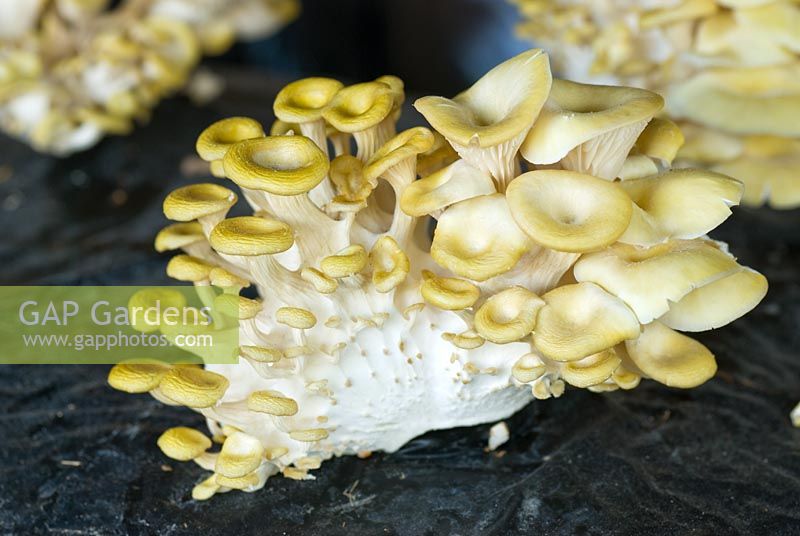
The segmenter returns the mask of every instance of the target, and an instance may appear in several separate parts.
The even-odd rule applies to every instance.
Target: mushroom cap
[[[211,270],[215,267],[201,259],[189,255],[181,254],[175,256],[168,262],[166,270],[168,276],[180,281],[195,282],[207,280]]]
[[[796,208],[800,203],[800,155],[800,151],[795,151],[790,154],[781,155],[761,156],[746,154],[732,161],[720,163],[713,168],[717,171],[735,177],[743,182],[745,186],[742,200],[745,204],[757,206],[767,201],[771,207],[778,209]]]
[[[127,305],[131,326],[137,331],[144,333],[150,333],[158,330],[161,325],[162,318],[151,319],[146,313],[147,309],[154,307],[158,310],[164,310],[168,308],[183,309],[187,304],[186,296],[181,292],[173,288],[154,287],[137,290],[129,299]],[[209,276],[203,277],[205,266],[195,268],[190,266],[186,270],[191,271],[196,269],[200,271],[199,280],[205,279]],[[174,269],[168,269],[168,273],[175,270]],[[191,276],[189,280],[195,281]]]
[[[201,183],[181,187],[169,193],[163,203],[163,212],[167,218],[181,222],[188,222],[206,216],[226,211],[237,202],[237,197],[234,192],[220,185],[211,183]]]
[[[615,184],[589,175],[563,170],[538,170],[525,173],[514,179],[507,187],[506,195],[512,216],[521,229],[536,242],[548,248],[559,251],[582,252],[603,248],[613,243],[624,233],[630,222],[632,207],[631,199]]]
[[[539,311],[533,336],[533,344],[544,356],[557,361],[575,361],[603,351],[625,340],[635,338],[639,335],[640,327],[637,318],[624,302],[593,283],[580,283],[559,287],[546,293],[543,297],[545,304]]]
[[[273,363],[278,361],[284,357],[284,352],[276,348],[258,346],[246,345],[239,348],[241,356],[245,357],[246,359],[261,363]]]
[[[363,168],[364,177],[371,182],[375,182],[390,168],[409,158],[415,158],[419,154],[423,153],[432,147],[434,140],[432,132],[424,127],[414,127],[400,133],[382,145],[372,156]]]
[[[358,273],[366,266],[368,259],[368,255],[364,247],[358,244],[354,244],[341,250],[334,255],[329,256],[323,259],[320,263],[320,269],[326,275],[332,278],[341,278],[350,276]]]
[[[278,119],[274,121],[270,128],[269,135],[272,136],[297,135],[301,134],[300,126],[298,124],[285,122]]]
[[[459,155],[446,139],[439,132],[433,131],[434,139],[433,146],[427,151],[419,155],[417,159],[417,171],[420,176],[425,177],[454,162],[459,159]]]
[[[512,216],[504,194],[496,194],[479,196],[456,203],[447,208],[439,219],[431,246],[431,255],[436,263],[460,276],[479,281],[483,281],[512,269],[517,262],[530,246],[530,241],[526,234],[519,229]]]
[[[654,118],[648,124],[636,140],[635,146],[639,153],[658,159],[670,165],[685,142],[683,134],[678,126],[673,121],[663,118]]]
[[[276,416],[290,416],[295,415],[298,411],[298,406],[296,401],[277,391],[266,390],[264,391],[255,391],[250,394],[248,398],[247,405],[249,410]]]
[[[275,318],[277,322],[297,329],[308,329],[312,328],[316,325],[317,321],[316,317],[312,312],[305,309],[294,307],[280,307],[275,314]]]
[[[263,305],[260,301],[233,294],[224,293],[217,296],[214,300],[214,309],[229,317],[244,320],[254,318],[262,309]]]
[[[222,398],[229,385],[228,379],[224,376],[196,367],[174,367],[162,379],[159,385],[159,391],[170,400],[182,405],[193,408],[204,408],[213,406]]]
[[[389,116],[393,109],[396,96],[396,92],[386,83],[375,81],[348,86],[339,90],[321,115],[336,129],[341,132],[351,133],[363,131],[375,126]]]
[[[714,356],[705,346],[694,339],[676,332],[657,321],[644,326],[641,334],[637,339],[626,341],[625,347],[629,356],[638,369],[651,378],[670,387],[683,388],[697,387],[715,375],[717,368]]]
[[[621,363],[621,359],[613,348],[610,348],[598,353],[591,355],[579,360],[566,363],[561,367],[560,372],[562,378],[569,384],[580,388],[584,388],[601,383],[611,377],[613,373]]]
[[[452,99],[442,97],[428,96],[417,100],[414,105],[433,127],[450,141],[466,146],[473,144],[483,148],[495,146],[524,134],[536,120],[550,90],[552,78],[547,54],[540,49],[533,49],[522,53],[494,67],[472,86]]]
[[[222,254],[247,256],[270,255],[288,250],[294,244],[294,237],[291,227],[285,223],[268,217],[243,216],[226,219],[218,223],[211,232],[209,236],[209,242],[214,249]]]
[[[263,137],[264,133],[262,125],[256,120],[245,117],[232,117],[215,122],[204,130],[197,139],[196,146],[197,152],[202,159],[209,162],[223,158],[230,147],[239,142],[247,139]]]
[[[363,164],[361,160],[351,155],[340,155],[332,160],[330,164],[329,175],[331,182],[335,185],[338,196],[344,201],[360,203],[366,200],[377,184],[377,182],[367,180],[364,173]]]
[[[705,170],[679,169],[648,177],[623,181],[619,185],[645,214],[633,219],[629,228],[619,241],[640,245],[651,245],[670,237],[688,239],[700,237],[721,224],[731,213],[730,207],[739,204],[744,188],[740,182],[722,174]],[[642,224],[653,231],[641,229]]]
[[[694,290],[685,295],[679,302],[670,304],[670,310],[659,318],[660,322],[673,329],[692,332],[703,331],[717,328],[727,324],[749,312],[765,297],[768,287],[767,280],[762,274],[745,267],[738,271]]]
[[[209,281],[213,286],[225,288],[245,288],[250,286],[250,281],[242,278],[220,267],[214,267],[209,273]]]
[[[523,384],[532,382],[538,379],[547,371],[547,367],[541,358],[534,353],[528,353],[519,358],[512,367],[512,376],[518,381]]]
[[[196,221],[171,224],[164,228],[157,234],[154,245],[156,251],[161,252],[175,250],[205,240],[201,225]]]
[[[489,174],[472,166],[464,160],[458,160],[446,167],[412,183],[406,187],[401,196],[400,207],[406,214],[416,217],[420,217],[445,208],[460,201],[478,196],[496,193],[494,182]]]
[[[657,94],[643,89],[622,87],[582,84],[570,81],[554,79],[549,97],[540,114],[521,147],[520,152],[527,161],[536,164],[553,164],[565,157],[572,149],[598,136],[648,120],[664,106],[664,99]],[[603,149],[607,154],[623,150],[626,155],[640,132],[636,131],[633,136],[620,136]]]
[[[335,292],[339,285],[338,281],[328,276],[319,270],[311,267],[303,267],[300,272],[300,277],[305,281],[310,282],[319,293],[328,294]]]
[[[314,188],[325,178],[329,168],[329,160],[318,146],[306,136],[271,136],[239,142],[226,153],[223,162],[226,175],[241,187],[257,190],[263,190],[273,194],[286,196],[303,194]]]
[[[410,270],[410,259],[391,236],[383,236],[374,243],[369,255],[369,260],[373,268],[372,277],[373,284],[379,292],[388,292],[402,283],[406,278]]]
[[[474,322],[476,331],[487,340],[499,344],[509,343],[520,339],[530,334],[535,327],[537,314],[539,310],[545,303],[538,295],[521,286],[515,286],[506,289],[492,296],[482,304],[475,314]]]
[[[148,362],[144,360],[137,360],[136,362],[126,363],[125,362],[114,365],[109,373],[108,382],[112,388],[129,393],[143,393],[148,392],[156,388],[165,374],[172,368],[168,365],[157,361]]]
[[[289,123],[303,123],[321,119],[323,111],[343,85],[339,80],[322,77],[311,77],[295,81],[287,85],[279,92],[274,101],[273,108],[276,117],[282,121]]]
[[[199,431],[188,427],[175,427],[167,430],[158,438],[157,444],[163,453],[169,458],[180,461],[189,461],[201,455],[212,446],[212,441],[205,435]]]
[[[228,478],[241,478],[255,471],[261,463],[264,456],[264,447],[259,439],[243,432],[235,432],[226,438],[216,459],[215,472]]]
[[[573,271],[576,280],[594,282],[621,299],[634,311],[642,324],[646,324],[666,313],[670,307],[670,302],[676,302],[693,290],[740,269],[733,257],[704,240],[672,240],[647,249],[618,243],[605,250],[584,255],[574,266]]]
[[[424,274],[425,277],[420,288],[421,295],[425,301],[441,309],[448,310],[462,310],[470,307],[477,301],[480,296],[480,289],[476,286],[468,281],[458,278],[438,277],[432,274]]]

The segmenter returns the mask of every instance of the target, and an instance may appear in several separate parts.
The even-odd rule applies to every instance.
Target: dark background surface
[[[166,407],[147,396],[131,396],[113,391],[104,383],[108,367],[48,366],[0,366],[0,534],[409,534],[800,534],[800,430],[792,429],[787,414],[800,396],[800,212],[739,209],[713,236],[731,243],[732,253],[770,279],[770,293],[754,312],[730,326],[698,337],[718,356],[719,375],[699,389],[680,392],[647,381],[633,391],[599,395],[572,388],[560,399],[534,403],[508,421],[513,438],[496,453],[484,453],[489,425],[427,434],[393,454],[377,454],[365,461],[350,457],[326,462],[311,482],[274,478],[257,494],[230,492],[203,504],[190,500],[190,489],[206,473],[197,466],[168,461],[154,444],[162,430],[180,424],[203,428],[202,418],[186,409]],[[277,38],[238,48],[210,65],[228,79],[228,91],[214,104],[198,109],[179,96],[162,104],[151,123],[127,138],[109,138],[89,152],[61,160],[44,157],[11,140],[0,137],[0,284],[167,284],[164,268],[169,257],[154,253],[151,240],[166,221],[160,211],[162,198],[173,188],[199,179],[181,173],[181,162],[192,153],[195,137],[211,121],[234,114],[248,114],[270,124],[272,99],[283,82],[307,74],[334,74],[349,82],[392,72],[406,79],[411,93],[453,94],[498,61],[522,47],[506,38],[511,21],[507,7],[491,9],[495,0],[378,2],[307,0],[305,17]],[[404,123],[419,123],[421,118],[409,109]]]

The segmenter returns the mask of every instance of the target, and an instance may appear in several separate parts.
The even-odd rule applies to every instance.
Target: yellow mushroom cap
[[[207,500],[217,493],[221,487],[216,481],[216,474],[212,474],[210,477],[193,487],[191,495],[193,499],[199,501]]]
[[[163,453],[170,458],[179,461],[189,461],[201,455],[212,446],[211,440],[204,434],[194,429],[186,427],[175,427],[167,430],[158,438],[157,444]]]
[[[386,142],[375,152],[363,168],[363,173],[366,180],[374,183],[390,168],[409,158],[415,158],[419,154],[423,153],[432,147],[434,140],[432,132],[424,127],[416,127],[403,131]]]
[[[312,312],[305,309],[294,307],[281,307],[276,311],[275,316],[277,322],[299,329],[308,329],[313,328],[316,324],[317,320],[315,316]]]
[[[375,242],[368,256],[373,269],[372,280],[375,287],[379,292],[388,292],[400,285],[406,278],[410,270],[410,259],[391,236],[383,236]]]
[[[209,183],[202,183],[181,187],[168,194],[163,204],[163,211],[166,217],[172,220],[183,222],[188,222],[206,216],[227,211],[236,203],[237,197],[234,192],[220,185]]]
[[[265,217],[244,216],[226,219],[217,224],[209,235],[209,242],[214,249],[223,254],[247,256],[270,255],[288,250],[294,242],[293,232],[290,226],[280,221]]]
[[[462,201],[448,207],[439,219],[431,247],[431,255],[438,264],[461,276],[478,281],[483,281],[511,269],[528,249],[530,242],[526,234],[519,229],[512,216],[504,195],[500,194],[494,194],[475,197]]]
[[[214,299],[214,309],[227,316],[243,320],[254,318],[262,309],[263,305],[260,301],[233,294],[221,294]]]
[[[170,370],[171,366],[156,361],[148,362],[118,363],[109,371],[108,382],[112,388],[129,393],[143,393],[148,392],[156,388],[165,374]]]
[[[248,359],[261,363],[272,363],[278,361],[285,356],[281,350],[274,348],[255,346],[241,346],[240,351],[241,355]]]
[[[637,339],[625,342],[625,347],[632,361],[644,374],[657,381],[670,387],[685,388],[697,387],[715,375],[717,368],[714,356],[706,347],[697,341],[674,331],[659,322],[654,322],[644,326],[642,333]]]
[[[368,259],[367,253],[363,246],[355,244],[345,248],[333,255],[324,258],[320,263],[320,269],[326,275],[332,278],[341,278],[353,275],[363,270],[367,263]]]
[[[250,282],[220,267],[214,267],[209,273],[209,280],[212,285],[224,288],[245,288],[250,286]]]
[[[631,218],[632,204],[628,196],[614,183],[588,175],[564,170],[539,170],[526,173],[514,179],[508,186],[506,195],[512,216],[521,229],[536,242],[548,248],[559,251],[582,252],[603,248],[614,242],[627,228]]]
[[[328,294],[335,292],[337,289],[339,284],[337,280],[326,275],[322,272],[314,268],[309,267],[305,267],[301,269],[300,275],[302,279],[312,284],[317,291],[321,293]]]
[[[325,119],[340,132],[352,133],[366,130],[375,126],[389,116],[394,106],[395,92],[385,83],[376,81],[352,85],[339,90],[322,114]]]
[[[490,297],[476,312],[474,320],[476,331],[484,338],[495,343],[502,344],[519,340],[532,332],[536,324],[536,318],[539,310],[545,303],[538,295],[520,286],[515,286],[506,289]]]
[[[211,271],[214,266],[198,258],[183,254],[174,257],[168,262],[166,271],[168,276],[181,281],[195,282],[207,280]]]
[[[659,317],[669,310],[670,302],[677,302],[694,289],[710,283],[740,268],[729,254],[702,240],[673,240],[647,249],[618,243],[605,250],[584,255],[574,266],[573,271],[576,280],[594,282],[621,299],[635,312],[641,323],[646,324]]]
[[[232,117],[215,122],[204,130],[200,135],[196,143],[196,149],[200,157],[207,162],[222,159],[230,147],[243,140],[264,137],[264,131],[262,125],[253,119],[245,117]]]
[[[270,129],[269,135],[272,136],[297,135],[301,134],[300,126],[295,123],[289,123],[279,120],[275,120]]]
[[[276,391],[266,390],[264,391],[255,391],[251,393],[248,399],[247,404],[249,410],[277,416],[290,416],[295,415],[298,411],[298,406],[296,401]]]
[[[226,175],[241,187],[257,190],[263,190],[273,194],[286,196],[303,194],[311,190],[323,180],[329,169],[329,161],[320,148],[311,140],[303,136],[269,136],[261,138],[242,141],[233,146],[225,155],[223,162]]]
[[[315,429],[298,430],[290,431],[289,434],[292,439],[303,442],[314,442],[326,439],[329,435],[328,431],[322,428],[313,428]]]
[[[225,439],[216,461],[215,472],[228,478],[242,478],[256,470],[264,457],[264,448],[259,439],[242,432],[235,432]]]
[[[329,176],[331,181],[335,185],[337,193],[343,200],[353,202],[362,202],[367,199],[377,183],[376,181],[368,181],[363,172],[363,163],[357,157],[350,155],[340,155],[332,160],[330,164]]]
[[[162,379],[159,389],[167,398],[181,405],[194,408],[203,408],[213,406],[223,396],[229,385],[228,379],[221,375],[195,367],[177,367],[170,370]]]
[[[522,356],[516,361],[512,368],[512,374],[515,379],[523,384],[532,382],[540,378],[546,372],[547,368],[540,356],[533,353],[529,353]]]
[[[630,126],[637,126],[632,131],[608,140],[603,152],[612,154],[619,152],[625,157],[647,121],[663,107],[664,99],[657,94],[646,90],[626,87],[591,85],[555,79],[549,97],[539,117],[521,147],[520,152],[525,159],[534,164],[553,164],[565,157],[574,148],[594,138]]]
[[[701,237],[724,221],[731,213],[730,207],[739,204],[744,189],[740,182],[724,175],[707,170],[679,169],[648,177],[623,181],[619,185],[645,214],[639,211],[620,241],[640,245],[651,245],[670,237],[687,239]]]
[[[552,79],[547,54],[540,49],[532,49],[502,63],[488,72],[470,88],[451,99],[429,96],[417,100],[413,105],[435,129],[448,139],[464,146],[475,145],[482,148],[493,147],[525,133],[534,123],[549,93]]]
[[[274,100],[273,109],[276,117],[284,122],[293,123],[302,123],[321,119],[323,111],[344,84],[334,79],[321,77],[310,77],[293,82],[284,87],[278,94]]]
[[[408,185],[402,193],[400,204],[401,209],[410,216],[420,217],[445,208],[453,204],[476,196],[494,194],[496,190],[493,180],[489,174],[472,166],[464,160],[458,160],[448,166]]]
[[[425,301],[441,309],[450,310],[462,310],[470,307],[477,301],[480,296],[480,289],[476,286],[468,281],[456,278],[438,277],[432,274],[425,274],[426,276],[421,286],[420,291],[422,296]]]
[[[639,153],[661,160],[667,164],[671,164],[678,152],[684,143],[684,136],[679,127],[672,120],[661,118],[655,118],[648,123],[644,130],[636,141],[635,146]]]
[[[216,473],[214,476],[216,484],[222,486],[233,489],[238,489],[243,490],[257,486],[260,482],[259,476],[255,471],[246,475],[239,477],[227,477],[224,475]]]
[[[621,360],[613,348],[610,348],[576,361],[567,362],[560,368],[560,374],[564,381],[573,386],[583,388],[599,384],[610,378],[615,370],[619,367]]]
[[[172,224],[164,228],[157,234],[154,246],[157,252],[161,252],[179,249],[197,242],[205,240],[202,228],[198,222],[188,222]]]
[[[711,330],[727,324],[749,312],[766,296],[768,285],[766,278],[758,272],[745,267],[738,271],[694,290],[685,295],[679,302],[670,304],[670,310],[659,318],[660,322],[676,330],[693,332]]]
[[[459,156],[458,154],[440,132],[433,131],[434,138],[434,142],[431,148],[417,157],[417,171],[419,175],[425,177],[436,171],[458,160]]]
[[[557,361],[575,361],[610,348],[623,341],[637,337],[640,331],[639,323],[636,317],[623,301],[605,291],[594,283],[580,283],[560,287],[550,291],[543,296],[545,304],[539,312],[533,337],[534,345],[544,356]]]

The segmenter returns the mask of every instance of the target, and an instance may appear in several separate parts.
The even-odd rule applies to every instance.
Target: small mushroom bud
[[[357,244],[349,246],[333,255],[325,258],[321,261],[320,266],[322,272],[329,277],[334,278],[342,278],[354,275],[363,270],[366,265],[368,260],[368,256],[363,246]]]
[[[165,455],[172,459],[180,461],[189,461],[199,457],[207,451],[212,446],[212,442],[207,436],[200,432],[191,428],[185,427],[175,427],[167,430],[160,436],[157,442],[159,447]]]
[[[369,254],[369,261],[372,267],[372,282],[377,290],[384,293],[389,292],[405,281],[410,269],[410,262],[408,257],[391,236],[384,236],[377,240]]]
[[[425,278],[420,289],[423,299],[427,302],[441,309],[450,310],[462,310],[471,307],[477,301],[480,296],[480,289],[476,286],[468,281],[456,278],[437,277],[431,274]]]
[[[242,432],[236,432],[226,438],[216,461],[215,472],[227,478],[239,478],[244,477],[257,469],[264,458],[264,447],[257,438]]]
[[[276,391],[253,391],[248,398],[247,405],[249,410],[276,416],[290,416],[295,415],[298,411],[298,406],[296,401]]]
[[[474,321],[476,331],[484,338],[498,344],[503,344],[519,340],[532,332],[536,324],[537,313],[545,303],[539,296],[520,286],[515,286],[506,289],[490,297],[476,312]]]
[[[275,316],[276,321],[297,329],[312,329],[316,324],[317,320],[313,313],[305,309],[294,307],[281,307],[276,311]]]
[[[229,385],[229,380],[221,375],[195,367],[175,367],[164,375],[157,389],[158,393],[180,405],[195,408],[204,408],[214,406],[224,394]]]
[[[172,258],[167,265],[167,275],[180,281],[197,282],[208,281],[210,273],[214,266],[200,259],[187,255],[181,254]]]
[[[156,388],[159,384],[164,376],[171,368],[169,365],[154,361],[152,362],[147,362],[117,363],[111,370],[108,377],[108,382],[111,387],[118,390],[130,393],[146,393]]]
[[[418,217],[430,214],[438,218],[442,210],[455,203],[478,196],[494,194],[496,190],[490,175],[472,166],[463,160],[458,160],[452,164],[407,186],[402,194],[400,205],[402,210],[408,215]]]

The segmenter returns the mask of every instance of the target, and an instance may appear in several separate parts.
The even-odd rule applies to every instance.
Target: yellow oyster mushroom
[[[655,118],[650,121],[635,142],[635,148],[639,153],[655,159],[659,160],[663,166],[670,166],[678,152],[685,142],[684,136],[677,124],[668,119],[662,118]]]
[[[329,294],[335,292],[339,285],[338,281],[335,279],[330,277],[321,271],[310,267],[303,267],[300,272],[300,277],[305,281],[311,283],[318,292],[325,294]]]
[[[475,167],[489,173],[498,181],[500,191],[516,174],[518,163],[516,159],[517,150],[539,115],[550,90],[552,79],[547,54],[540,49],[532,49],[510,59],[493,68],[470,88],[451,99],[429,96],[417,100],[414,105],[433,127],[445,137],[462,158]]]
[[[369,261],[372,267],[372,283],[378,291],[385,293],[394,289],[404,282],[410,270],[410,259],[391,236],[383,236],[376,241],[369,254]]]
[[[701,237],[719,225],[731,215],[730,206],[738,205],[744,190],[741,183],[725,175],[705,170],[679,169],[643,178],[623,181],[619,185],[635,203],[634,214],[629,227],[618,240],[624,243],[645,246],[651,246],[671,238],[689,239]]]
[[[215,266],[201,259],[188,255],[182,254],[174,257],[168,262],[166,270],[168,276],[180,281],[195,282],[200,282],[207,281],[211,271]]]
[[[170,365],[155,361],[149,362],[143,362],[119,363],[113,366],[109,373],[108,380],[109,385],[114,389],[130,393],[146,393],[156,388],[165,374],[171,369]]]
[[[325,155],[310,139],[300,136],[269,136],[261,138],[245,140],[236,144],[226,152],[223,162],[226,176],[242,187],[255,190],[262,190],[280,196],[292,196],[307,193],[324,179],[329,169],[329,162]]]
[[[698,386],[715,375],[717,368],[714,356],[706,347],[697,341],[670,329],[659,322],[654,322],[644,326],[642,333],[637,339],[626,341],[625,345],[628,355],[638,369],[647,376],[667,386],[681,388],[690,388]]]
[[[294,307],[280,307],[275,314],[275,318],[277,322],[297,329],[311,329],[316,325],[317,321],[316,317],[312,312],[302,308]]]
[[[560,374],[565,382],[576,387],[585,388],[602,383],[612,376],[621,363],[621,359],[613,348],[610,348],[576,361],[572,361],[564,364],[560,370]]]
[[[216,251],[230,255],[249,256],[270,255],[285,251],[291,247],[294,242],[294,238],[292,230],[288,225],[275,219],[264,217],[242,216],[223,220],[215,226],[209,236],[209,242]]]
[[[447,208],[438,221],[430,251],[433,258],[440,266],[449,269],[457,275],[478,281],[483,281],[512,269],[530,246],[530,240],[524,232],[519,229],[512,216],[505,196],[500,193],[475,197],[457,203]]]
[[[414,127],[400,133],[382,145],[370,158],[364,165],[363,172],[365,179],[370,182],[377,182],[378,178],[384,177],[397,189],[402,189],[416,178],[416,160],[418,155],[428,150],[432,147],[434,140],[432,132],[424,127]]]
[[[220,185],[208,183],[201,183],[178,188],[170,193],[163,202],[163,211],[166,217],[174,221],[187,222],[197,219],[206,233],[215,225],[222,220],[233,205],[237,202],[238,198],[234,192]]]
[[[232,117],[215,122],[204,130],[197,139],[196,146],[196,151],[203,160],[210,162],[222,159],[230,148],[237,143],[246,139],[259,138],[265,135],[262,125],[256,120],[245,117]]]
[[[541,357],[533,353],[529,353],[522,356],[515,362],[512,368],[512,376],[518,381],[523,384],[530,383],[540,378],[547,371],[547,367]]]
[[[276,416],[290,416],[295,415],[298,411],[298,406],[296,401],[277,391],[270,390],[268,391],[255,391],[250,394],[247,401],[247,406],[249,410]]]
[[[264,458],[265,450],[259,439],[243,432],[235,432],[225,439],[215,464],[215,472],[228,478],[241,478],[256,470]]]
[[[163,453],[170,458],[179,461],[187,461],[195,459],[205,453],[212,445],[211,440],[204,434],[194,429],[186,427],[175,427],[167,430],[158,438],[157,444]]]
[[[476,331],[484,338],[494,343],[501,344],[509,343],[521,339],[529,334],[534,330],[538,310],[546,304],[538,295],[520,286],[515,286],[506,289],[492,296],[482,304],[475,314],[474,322]]]
[[[766,295],[768,284],[766,278],[758,272],[745,267],[738,271],[692,291],[675,303],[670,304],[670,310],[659,318],[659,322],[676,330],[694,332],[710,330],[728,324],[752,310]]]
[[[712,167],[716,171],[735,177],[743,182],[745,187],[742,203],[752,206],[757,206],[767,203],[774,209],[790,209],[800,205],[800,148],[785,153],[770,155],[746,154],[731,161],[721,163]],[[800,142],[795,143],[800,147]]]
[[[209,273],[209,281],[214,286],[221,287],[227,290],[235,289],[236,293],[243,288],[250,287],[250,281],[239,276],[223,268],[215,267]]]
[[[455,203],[474,197],[496,193],[494,182],[489,174],[460,159],[453,163],[419,180],[413,182],[404,189],[400,201],[400,207],[406,214],[416,217],[421,217],[427,215],[439,216],[442,210]]]
[[[190,367],[174,367],[162,379],[158,387],[158,392],[169,400],[178,404],[194,408],[204,408],[214,406],[224,394],[229,385],[229,380],[224,376],[200,368]]]
[[[438,277],[433,274],[425,273],[423,282],[420,288],[421,295],[426,302],[441,309],[448,310],[462,310],[471,307],[477,301],[480,296],[480,289],[476,286],[468,281],[458,278],[442,277]]]
[[[324,258],[320,263],[320,268],[323,273],[329,277],[336,279],[351,276],[356,274],[363,270],[368,261],[368,254],[362,245],[354,244],[338,252],[334,255]]]
[[[639,322],[629,307],[621,300],[592,283],[580,283],[559,287],[546,293],[542,297],[545,303],[539,312],[533,337],[534,346],[545,356],[556,361],[575,361],[603,351],[625,340],[638,337],[640,330]]]
[[[611,180],[616,177],[633,145],[649,121],[664,106],[664,99],[657,94],[643,89],[583,84],[557,79],[539,117],[521,147],[520,152],[527,161],[539,165],[560,163],[563,168]]]
[[[710,283],[740,269],[732,256],[704,240],[671,240],[665,243],[648,248],[641,248],[619,243],[605,250],[584,255],[574,266],[573,271],[576,280],[594,282],[621,299],[634,311],[642,324],[646,324],[666,313],[670,307],[670,302],[677,302],[691,291]]]
[[[339,90],[343,87],[342,83],[334,79],[321,77],[310,77],[293,82],[284,87],[275,98],[273,105],[273,109],[277,118],[282,121],[299,125],[300,133],[309,138],[327,155],[328,150],[325,121],[322,116],[323,112]]]
[[[335,188],[336,196],[332,199],[330,207],[335,210],[353,212],[363,208],[367,199],[377,185],[377,179],[371,181],[366,178],[361,160],[351,155],[340,155],[333,159],[330,164],[329,177]]]
[[[201,225],[197,222],[191,222],[172,224],[162,229],[157,235],[154,243],[154,247],[157,252],[161,252],[184,248],[198,242],[205,241],[205,237]]]
[[[624,233],[630,222],[632,207],[631,199],[615,184],[592,176],[565,170],[539,170],[526,173],[514,179],[507,188],[506,195],[511,213],[518,226],[534,241],[555,251],[582,252],[600,249],[611,244]]]
[[[417,171],[420,176],[425,177],[447,166],[456,161],[460,158],[458,154],[444,137],[438,132],[433,130],[434,142],[431,148],[417,157]]]
[[[339,90],[322,114],[325,120],[333,126],[338,131],[352,134],[355,138],[358,150],[357,155],[362,162],[366,162],[384,142],[394,135],[394,123],[390,115],[393,110],[396,96],[392,88],[385,83],[376,81],[352,85]]]
[[[214,309],[229,317],[244,320],[253,319],[262,309],[263,305],[261,301],[251,299],[241,296],[226,293],[218,296],[214,299]]]

